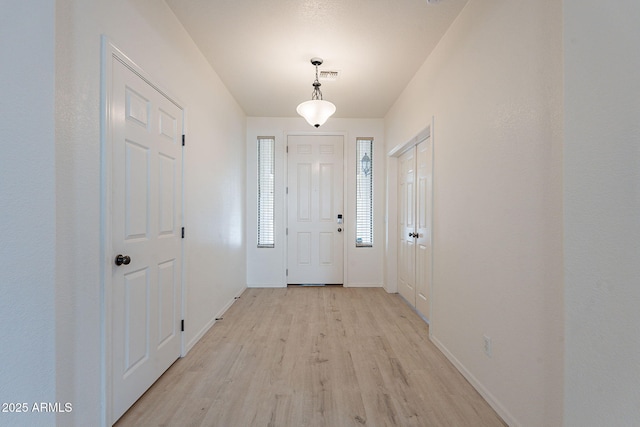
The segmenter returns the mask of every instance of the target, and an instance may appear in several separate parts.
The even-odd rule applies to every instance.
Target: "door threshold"
[[[287,284],[288,288],[290,286],[312,287],[330,287],[328,286],[334,287],[338,286],[339,287],[343,287],[343,284],[339,283],[338,284],[328,283],[301,283],[299,284]]]

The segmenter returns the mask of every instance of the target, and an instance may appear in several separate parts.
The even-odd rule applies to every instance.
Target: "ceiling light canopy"
[[[328,101],[323,100],[320,88],[321,84],[318,79],[318,66],[322,64],[323,60],[320,58],[311,58],[311,64],[315,66],[316,70],[315,80],[312,85],[313,85],[314,89],[312,93],[312,99],[298,105],[297,110],[298,114],[305,118],[306,121],[311,125],[317,128],[326,122],[329,117],[335,113],[336,109],[335,105]]]

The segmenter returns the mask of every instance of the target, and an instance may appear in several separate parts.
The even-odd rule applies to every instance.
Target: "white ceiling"
[[[319,70],[340,70],[340,75],[337,81],[321,81],[324,99],[332,102],[338,107],[334,117],[353,118],[382,118],[465,5],[468,0],[444,0],[434,5],[423,0],[165,0],[248,116],[261,117],[295,117],[298,103],[311,99],[315,70],[309,60],[316,56],[325,59]]]

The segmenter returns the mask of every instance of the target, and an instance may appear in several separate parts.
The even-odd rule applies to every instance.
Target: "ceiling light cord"
[[[312,100],[323,100],[322,93],[320,89],[321,84],[319,81],[318,69],[318,65],[314,64],[316,69],[315,80],[312,85],[313,85],[314,89],[312,93]]]

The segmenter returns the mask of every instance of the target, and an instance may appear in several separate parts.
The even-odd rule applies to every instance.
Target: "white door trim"
[[[288,136],[343,136],[343,181],[343,215],[346,219],[343,224],[343,232],[344,236],[348,236],[349,228],[349,218],[346,218],[347,206],[347,174],[348,158],[347,154],[348,136],[348,132],[315,132],[293,131],[284,132],[285,156],[285,161],[283,166],[284,170],[284,185],[283,194],[288,184],[288,177],[289,157],[287,152]],[[348,265],[348,250],[347,243],[349,239],[345,237],[343,240],[343,287],[349,287],[347,271]],[[285,250],[283,262],[283,272],[288,268],[288,258],[289,252],[287,236],[284,236],[285,246]],[[283,201],[283,211],[285,214],[285,227],[289,227],[288,220],[288,199],[285,194]],[[288,279],[285,273],[283,286],[286,287]]]
[[[113,135],[111,114],[113,65],[115,61],[120,62],[158,91],[183,111],[183,118],[186,114],[186,110],[181,102],[153,82],[149,75],[111,42],[109,38],[102,35],[101,83],[101,111],[100,116],[101,138],[101,169],[100,173],[101,185],[101,279],[101,390],[101,426],[108,427],[112,426],[114,420],[111,419],[112,399],[111,400],[112,378],[111,366],[112,362],[111,324],[113,319],[111,315],[112,305],[112,281],[111,266],[113,262],[112,228],[111,209],[112,205],[111,186],[113,161],[112,156]],[[184,242],[181,251],[182,262],[180,300],[182,318],[185,318],[184,294],[185,290],[184,261]],[[181,356],[185,356],[185,334],[181,333]],[[184,179],[182,179],[182,210],[184,219]],[[182,131],[184,135],[186,125],[183,125]],[[184,155],[183,157],[183,178],[184,176]]]
[[[412,138],[404,143],[397,146],[392,149],[388,152],[388,156],[398,158],[407,151],[412,148],[416,146],[421,142],[431,137],[431,124],[422,130]]]

